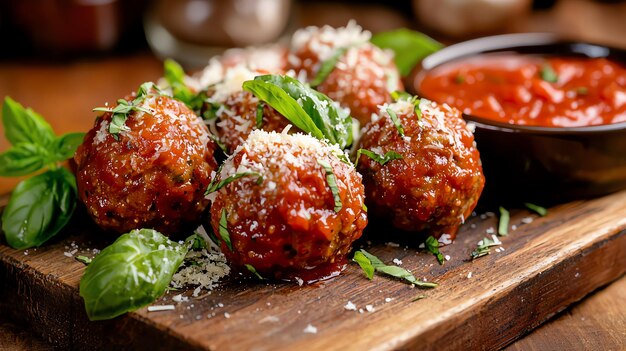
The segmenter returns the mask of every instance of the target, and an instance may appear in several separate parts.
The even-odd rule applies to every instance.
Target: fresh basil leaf
[[[249,264],[245,264],[244,266],[259,279],[261,280],[265,280],[264,279],[257,271],[254,266],[253,266]]]
[[[309,83],[312,87],[316,87],[323,83],[327,78],[329,74],[333,71],[337,63],[343,55],[347,52],[348,48],[344,47],[336,49],[334,53],[329,58],[322,62],[318,71],[316,75]]]
[[[206,97],[206,92],[194,93],[185,83],[185,73],[181,66],[175,61],[167,58],[164,62],[164,74],[165,78],[172,90],[172,94],[174,98],[186,104],[191,109],[197,113],[203,108],[204,100]]]
[[[533,211],[543,217],[547,215],[548,214],[548,210],[546,208],[530,203],[524,203],[525,207],[526,207],[530,210]]]
[[[378,272],[397,278],[404,280],[419,287],[430,288],[436,287],[438,285],[436,283],[426,282],[421,281],[414,277],[415,276],[402,267],[385,265],[382,261],[375,256],[362,249],[359,251],[370,261],[376,272]]]
[[[232,250],[233,252],[232,244],[229,232],[228,231],[228,226],[226,210],[222,209],[221,215],[219,223],[219,234],[221,238],[225,243],[231,252]]]
[[[40,145],[31,143],[21,142],[16,144],[8,150],[0,154],[0,176],[9,177],[24,176],[42,169],[48,161],[48,150]]]
[[[170,240],[157,231],[149,229],[141,229],[132,231],[119,237],[115,242],[100,252],[87,267],[80,283],[80,295],[84,300],[86,312],[90,320],[106,320],[137,309],[152,303],[163,294],[170,283],[173,275],[182,263],[187,252],[186,247]]]
[[[41,245],[59,232],[69,221],[76,205],[76,186],[74,177],[66,168],[58,168],[38,175],[23,181],[16,187],[12,194],[8,204],[2,215],[2,229],[10,246],[16,249],[24,249]]]
[[[430,236],[426,239],[425,244],[425,246],[427,250],[433,254],[437,259],[439,263],[439,264],[443,265],[444,261],[444,257],[442,253],[439,250],[439,243],[437,239],[432,236]]]
[[[498,231],[498,235],[503,236],[507,236],[508,234],[508,229],[509,225],[510,217],[509,211],[507,210],[503,207],[499,207],[500,216],[499,220]]]
[[[547,82],[553,83],[557,83],[558,81],[558,76],[557,74],[549,63],[545,63],[542,67],[540,71],[540,73],[541,79]]]
[[[359,149],[357,152],[355,167],[357,165],[361,155],[365,155],[373,160],[383,166],[390,161],[393,160],[403,159],[402,155],[394,151],[389,151],[382,155],[376,153],[372,151],[365,149]]]
[[[309,133],[319,139],[326,139],[344,149],[352,143],[352,120],[348,113],[325,95],[314,90],[295,79],[287,76],[273,75],[264,75],[243,83],[243,89],[252,92],[258,99],[267,103],[304,132]]]
[[[378,33],[374,35],[370,41],[375,45],[384,49],[391,49],[394,53],[394,60],[399,71],[402,76],[408,76],[417,63],[427,56],[443,48],[443,44],[438,42],[422,33],[403,28],[391,31]]]
[[[38,114],[29,108],[27,109],[17,102],[7,96],[5,98],[2,113],[2,118],[5,131],[5,135],[7,139],[11,144],[15,145],[19,143],[30,143],[46,147],[50,145],[55,138],[54,132],[49,124]]]
[[[404,137],[404,129],[396,113],[391,108],[387,108],[386,112],[387,112],[390,118],[394,124],[399,134]]]
[[[356,251],[353,258],[353,261],[359,264],[368,279],[372,280],[373,279],[374,271],[375,271],[374,267],[369,259],[360,251]]]
[[[206,191],[205,190],[205,195],[207,195],[216,191],[222,188],[226,185],[240,178],[247,176],[256,176],[261,177],[260,173],[254,172],[244,172],[240,173],[237,173],[228,177],[225,179],[215,183],[215,179],[210,183]]]
[[[54,142],[54,148],[55,160],[59,161],[63,161],[73,157],[79,145],[82,144],[85,134],[86,133],[68,133],[57,138]]]
[[[324,160],[318,159],[317,162],[322,166],[325,171],[326,179],[332,193],[334,201],[334,211],[339,212],[342,208],[342,203],[339,190],[337,184],[337,180],[332,167],[328,162]]]
[[[324,134],[315,124],[309,115],[304,111],[303,107],[280,86],[264,80],[259,79],[257,76],[254,80],[243,82],[243,89],[252,93],[260,100],[267,103],[280,113],[297,127],[319,139],[324,139]]]

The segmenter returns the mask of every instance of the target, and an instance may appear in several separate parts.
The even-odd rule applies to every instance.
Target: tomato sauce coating
[[[618,63],[602,58],[542,57],[523,55],[501,55],[486,55],[445,64],[426,74],[419,84],[420,92],[431,99],[454,106],[468,114],[500,122],[523,125],[554,127],[576,127],[626,122],[626,68]]]
[[[220,240],[222,250],[230,262],[239,268],[251,264],[263,277],[310,282],[339,274],[345,265],[345,257],[351,249],[351,244],[360,236],[367,223],[367,215],[364,209],[364,190],[361,178],[352,165],[343,162],[335,155],[342,153],[338,148],[329,146],[308,135],[298,134],[291,135],[257,130],[225,162],[215,181],[224,180],[233,175],[248,172],[253,172],[231,182],[212,194],[211,223],[213,230],[220,237],[220,230],[227,230],[232,246],[232,251],[224,240]],[[336,213],[333,195],[323,163],[329,163],[336,181],[341,207]],[[223,217],[226,221],[225,226],[219,227]]]
[[[131,111],[125,123],[126,129],[119,133],[119,141],[108,131],[113,114],[105,113],[97,119],[94,128],[90,130],[75,154],[77,169],[76,173],[79,196],[93,219],[103,229],[121,233],[140,228],[152,228],[167,235],[194,229],[208,203],[204,196],[204,192],[211,179],[211,173],[218,167],[213,154],[216,145],[209,139],[209,131],[202,121],[182,103],[166,96],[152,95],[145,98],[142,107],[149,109],[150,113]],[[129,102],[135,95],[126,98]]]
[[[423,116],[417,117],[413,103],[403,100],[381,107],[380,116],[364,127],[359,146],[381,155],[391,151],[402,155],[402,159],[392,160],[383,165],[364,155],[358,159],[358,169],[364,179],[368,207],[373,214],[390,219],[394,227],[407,231],[426,231],[437,238],[446,233],[453,239],[459,227],[474,209],[484,186],[484,180],[479,153],[475,145],[473,135],[462,118],[458,110],[423,99],[418,105]],[[401,136],[398,129],[390,116],[390,112],[396,116],[403,129],[404,136]]]

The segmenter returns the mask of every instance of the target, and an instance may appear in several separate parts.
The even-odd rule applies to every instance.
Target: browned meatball
[[[351,164],[342,162],[338,157],[342,152],[335,146],[330,146],[308,135],[298,134],[291,135],[257,130],[252,132],[247,140],[226,160],[216,181],[225,180],[237,174],[247,174],[229,183],[209,196],[213,199],[211,210],[211,226],[221,239],[221,248],[229,261],[240,268],[249,265],[264,277],[309,282],[337,275],[345,266],[345,258],[354,240],[360,237],[367,223],[367,215],[364,209],[364,190],[361,177]],[[224,239],[224,230],[229,237],[230,245]]]
[[[269,105],[262,103],[262,119],[258,122],[257,117],[260,101],[253,94],[242,89],[243,81],[252,80],[256,76],[267,73],[254,71],[242,66],[237,66],[228,69],[223,80],[208,89],[208,101],[215,114],[215,131],[219,138],[226,148],[228,153],[232,153],[247,137],[254,129],[261,129],[267,131],[281,131],[291,123],[278,112]],[[295,126],[292,131],[300,131]]]
[[[422,115],[418,118],[413,101],[403,100],[382,106],[378,117],[364,128],[359,146],[381,155],[390,151],[397,152],[403,158],[389,161],[383,165],[364,155],[359,158],[358,169],[363,174],[368,205],[373,213],[390,219],[395,227],[408,231],[418,231],[425,230],[437,237],[448,233],[453,239],[459,227],[471,213],[476,204],[484,186],[484,178],[478,151],[475,146],[473,135],[462,118],[459,111],[446,105],[442,105],[423,99],[417,105]],[[397,117],[398,124],[403,129],[404,137],[400,135],[399,128],[395,125],[390,114]]]
[[[315,88],[351,111],[351,115],[363,125],[370,121],[372,114],[378,113],[378,106],[392,101],[390,93],[403,88],[398,71],[394,63],[392,54],[382,50],[369,42],[371,34],[352,22],[345,28],[333,28],[326,26],[321,28],[311,27],[300,30],[294,34],[289,59],[290,68],[294,69],[299,78],[310,82],[315,79],[323,63],[342,49],[344,50],[330,74]]]
[[[213,154],[216,145],[209,139],[208,129],[200,119],[182,103],[171,98],[151,92],[138,104],[149,112],[135,111],[129,112],[124,128],[114,136],[109,130],[113,114],[107,112],[98,118],[93,129],[88,132],[83,143],[75,153],[77,183],[79,195],[93,219],[101,228],[121,233],[140,228],[153,228],[167,235],[192,228],[199,222],[202,212],[208,204],[204,192],[211,179],[211,174],[217,167]],[[134,95],[127,98],[128,102],[134,99]]]

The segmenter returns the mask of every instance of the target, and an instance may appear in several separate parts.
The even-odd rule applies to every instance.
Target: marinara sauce
[[[542,57],[527,55],[501,54],[489,54],[442,65],[425,74],[419,85],[419,89],[423,95],[433,100],[457,107],[465,113],[500,122],[522,125],[557,127],[575,127],[616,123],[626,121],[626,70],[624,66],[604,58]]]

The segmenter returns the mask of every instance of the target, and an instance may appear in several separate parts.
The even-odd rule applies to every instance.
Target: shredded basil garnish
[[[219,234],[221,238],[226,244],[230,251],[233,251],[232,246],[231,238],[230,237],[227,226],[228,225],[227,221],[227,217],[226,210],[222,209],[221,215],[219,223]]]
[[[497,246],[502,244],[486,237],[482,239],[480,243],[476,248],[471,254],[472,259],[474,259],[490,254],[490,247]]]
[[[346,52],[349,48],[343,47],[336,49],[332,56],[322,62],[320,68],[317,73],[315,77],[309,82],[310,86],[315,88],[321,84],[326,80],[328,76],[334,69],[336,65],[339,60]]]
[[[254,266],[253,266],[249,264],[244,264],[244,266],[260,280],[264,280],[264,279],[257,271]]]
[[[391,266],[386,265],[379,259],[375,256],[362,249],[356,253],[354,258],[359,260],[355,260],[364,270],[369,279],[371,269],[368,267],[372,266],[376,272],[377,272],[407,281],[408,282],[419,287],[430,288],[437,287],[436,283],[420,281],[412,274],[404,268],[395,265]],[[359,252],[363,255],[356,255]]]
[[[533,211],[543,217],[547,215],[548,214],[548,210],[546,208],[530,203],[524,203],[525,207],[526,207],[530,210]]]
[[[257,104],[256,115],[256,128],[259,129],[262,127],[263,121],[263,115],[265,103],[261,101]]]
[[[542,67],[540,71],[540,73],[541,79],[547,82],[553,83],[557,83],[558,81],[558,76],[552,67],[549,63],[545,63]]]
[[[440,265],[443,265],[444,261],[444,257],[442,253],[439,250],[439,243],[437,239],[432,236],[430,236],[425,240],[425,245],[426,249],[436,257]]]
[[[415,302],[419,300],[427,298],[427,296],[422,294],[423,295],[419,295],[415,297],[412,301],[413,302]]]
[[[331,166],[328,162],[324,160],[318,159],[318,163],[324,168],[327,182],[331,190],[334,200],[334,211],[339,212],[342,208],[342,204],[336,180],[336,177]]]
[[[228,177],[225,179],[215,183],[215,179],[210,183],[206,191],[205,190],[205,195],[207,195],[216,191],[222,188],[228,184],[240,178],[247,176],[256,176],[261,177],[260,173],[254,172],[240,172],[242,173],[237,173]]]
[[[394,160],[403,159],[402,155],[394,151],[389,151],[382,155],[376,153],[372,151],[365,149],[359,149],[356,156],[355,167],[357,166],[361,155],[365,155],[375,161],[381,165],[384,165],[390,161]]]
[[[387,108],[386,112],[387,112],[399,133],[403,138],[404,136],[404,129],[396,114],[391,108]]]
[[[147,113],[151,113],[151,111],[141,106],[145,98],[149,96],[150,92],[155,91],[157,95],[162,94],[160,90],[153,82],[144,82],[138,89],[136,98],[129,102],[124,99],[118,99],[118,105],[112,108],[99,107],[92,110],[96,112],[108,112],[113,114],[109,126],[109,133],[113,136],[115,140],[119,140],[119,133],[123,131],[127,131],[130,129],[125,124],[129,114],[133,111]]]
[[[499,220],[498,231],[498,235],[503,236],[507,236],[508,234],[508,229],[509,225],[510,217],[509,211],[507,210],[503,207],[499,207],[500,216]]]

